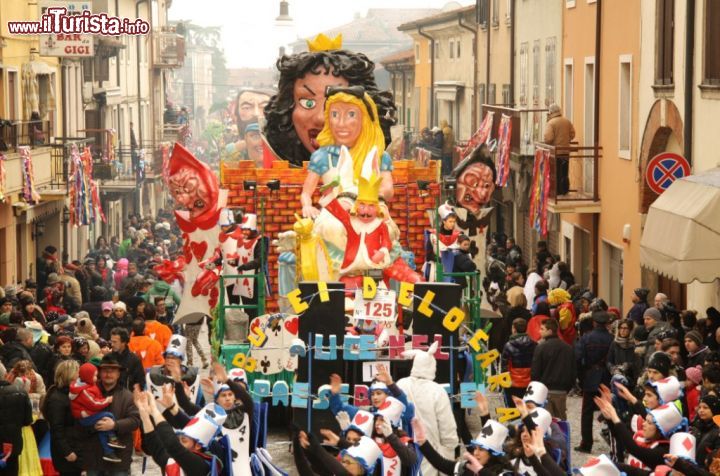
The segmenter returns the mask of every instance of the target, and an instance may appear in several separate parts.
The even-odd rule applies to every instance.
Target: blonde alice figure
[[[303,218],[316,218],[320,213],[312,204],[312,196],[321,179],[325,189],[341,180],[338,173],[338,168],[342,145],[348,149],[352,158],[352,182],[354,186],[352,190],[343,190],[344,193],[357,194],[357,185],[365,159],[374,148],[378,152],[383,151],[380,161],[380,196],[388,202],[393,197],[392,159],[385,151],[385,141],[379,120],[376,105],[361,85],[350,87],[328,87],[326,93],[324,126],[316,140],[321,147],[311,155],[308,167],[308,175],[304,183],[301,198]]]
[[[357,195],[357,185],[366,158],[382,154],[377,162],[380,180],[380,197],[387,202],[393,197],[392,159],[384,150],[385,143],[375,103],[361,85],[350,87],[327,87],[324,115],[325,119],[323,128],[316,138],[321,147],[312,154],[308,166],[308,175],[304,183],[301,195],[302,214],[304,218],[315,218],[313,232],[325,242],[332,264],[332,269],[335,274],[339,271],[343,258],[347,240],[343,225],[331,214],[324,210],[320,211],[312,205],[312,195],[322,180],[321,192],[335,186],[339,186],[338,202],[347,210],[351,210]],[[380,206],[387,211],[385,203]]]

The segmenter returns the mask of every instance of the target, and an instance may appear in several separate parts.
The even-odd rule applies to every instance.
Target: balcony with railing
[[[185,38],[181,35],[177,34],[174,30],[168,28],[164,28],[152,33],[153,49],[154,53],[153,58],[153,67],[161,69],[166,69],[179,68],[183,66],[185,54]]]
[[[581,146],[574,142],[568,147],[557,147],[538,142],[534,144],[536,150],[541,149],[547,151],[549,158],[549,166],[550,187],[548,201],[548,211],[555,213],[601,213],[601,204],[598,193],[598,162],[601,157],[602,147],[598,146]]]
[[[509,105],[498,105],[482,104],[482,118],[484,118],[487,112],[494,112],[490,132],[490,137],[497,140],[498,128],[503,115],[511,117],[512,131],[510,145],[510,149],[511,155],[518,156],[532,156],[534,153],[534,142],[542,140],[543,130],[547,115],[547,109],[536,109],[516,108]]]
[[[53,131],[51,120],[32,120],[28,121],[12,120],[0,120],[0,152],[17,152],[18,148],[25,146],[32,148],[50,147]]]

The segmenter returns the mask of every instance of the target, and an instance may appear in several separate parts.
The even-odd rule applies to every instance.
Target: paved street
[[[271,428],[269,435],[267,447],[277,465],[281,468],[287,470],[289,474],[294,475],[298,474],[294,469],[293,459],[290,450],[290,443],[287,439],[287,432],[282,428]],[[573,448],[579,444],[580,436],[580,425],[581,397],[569,397],[567,408],[572,430],[571,435]],[[605,452],[609,449],[600,435],[600,426],[596,422],[594,428],[595,441],[593,452],[596,456]],[[590,456],[572,451],[572,466],[581,466]],[[471,413],[468,417],[468,424],[473,434],[480,429],[479,418]],[[148,460],[145,474],[151,476],[157,476],[161,474],[159,469],[154,462]],[[495,408],[503,404],[499,394],[491,394],[489,398],[493,413]],[[132,474],[142,474],[142,459],[136,457],[133,463]],[[204,325],[200,340],[206,347],[206,351],[210,351],[207,345],[207,332]]]

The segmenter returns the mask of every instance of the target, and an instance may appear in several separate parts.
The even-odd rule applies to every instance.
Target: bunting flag
[[[537,147],[535,153],[530,202],[530,226],[537,230],[541,236],[547,236],[547,210],[550,187],[550,150]]]
[[[6,170],[5,166],[6,156],[0,152],[0,203],[6,202],[5,201],[6,175]]]
[[[34,172],[32,158],[29,146],[23,146],[18,148],[18,151],[22,160],[23,186],[23,198],[25,202],[32,205],[37,203],[42,199],[35,188]]]
[[[98,216],[104,223],[106,219],[100,203],[98,189],[96,183],[93,179],[93,168],[92,156],[89,148],[85,148],[81,155],[76,145],[73,145],[71,150],[70,171],[70,223],[74,226],[79,226],[88,225],[94,222]]]
[[[479,128],[470,139],[465,147],[461,152],[461,160],[466,158],[479,146],[484,143],[487,143],[490,138],[494,114],[494,111],[488,111],[485,116]]]
[[[497,175],[497,186],[504,187],[507,183],[510,171],[510,152],[512,132],[512,125],[511,116],[502,114],[500,123],[498,129],[498,134]]]
[[[423,148],[419,146],[416,150],[416,157],[415,162],[417,167],[428,167],[431,159],[431,151]]]
[[[169,180],[169,171],[170,149],[170,145],[168,142],[164,142],[161,144],[162,162],[162,171],[163,183],[167,184]]]

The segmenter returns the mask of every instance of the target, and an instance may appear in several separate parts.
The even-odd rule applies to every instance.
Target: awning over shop
[[[641,240],[641,264],[651,270],[683,283],[688,283],[696,280],[707,283],[720,278],[720,167],[675,181],[650,207]]]

